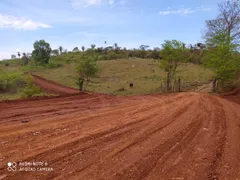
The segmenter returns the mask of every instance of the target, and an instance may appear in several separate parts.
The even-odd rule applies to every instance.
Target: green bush
[[[37,86],[30,82],[28,82],[28,83],[22,91],[21,93],[21,97],[24,98],[29,98],[34,96],[41,95],[42,97],[42,92],[41,88]]]
[[[24,74],[20,72],[8,72],[0,71],[0,92],[17,92],[17,89],[23,87],[26,83],[25,84]]]

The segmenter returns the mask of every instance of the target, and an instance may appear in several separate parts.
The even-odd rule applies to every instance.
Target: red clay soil
[[[240,178],[240,105],[219,97],[195,93],[182,93],[178,94],[137,96],[131,97],[118,97],[96,94],[81,94],[55,98],[35,100],[24,100],[5,102],[0,102],[0,179],[15,180],[50,180],[54,179],[61,180],[135,180],[139,179],[152,180],[236,180]],[[32,169],[22,167],[20,162],[47,162],[45,169],[29,165]],[[8,171],[7,162],[17,162],[17,171]]]
[[[234,102],[240,104],[240,88],[237,88],[231,91],[221,95],[221,97],[222,97],[229,100]]]
[[[32,74],[31,74],[33,78],[34,83],[39,86],[46,92],[50,93],[63,95],[70,94],[74,94],[79,93],[79,90],[73,88],[67,87],[55,82],[48,80],[36,75]]]
[[[240,88],[235,88],[235,89],[231,91],[224,94],[224,96],[240,96]]]

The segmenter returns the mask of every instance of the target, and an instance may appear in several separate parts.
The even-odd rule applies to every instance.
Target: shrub
[[[25,79],[27,83],[27,84],[23,90],[22,89],[21,96],[23,98],[27,98],[32,97],[37,95],[41,95],[42,93],[42,92],[41,88],[32,83],[32,78],[31,76],[27,76]]]
[[[38,95],[42,94],[42,92],[40,88],[41,87],[35,86],[37,85],[33,85],[31,86],[26,86],[22,92],[21,95],[22,98],[28,98]]]
[[[17,89],[22,87],[26,84],[25,82],[23,73],[19,72],[5,72],[1,71],[0,74],[0,92],[17,92]]]

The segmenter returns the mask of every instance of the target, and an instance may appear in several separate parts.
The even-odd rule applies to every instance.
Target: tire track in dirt
[[[155,114],[150,114],[150,116],[143,117],[145,118],[141,119],[144,121],[146,120],[151,116],[154,116],[155,116],[157,112],[156,110]],[[64,145],[66,148],[72,144],[74,144],[78,143],[78,139],[76,142],[74,139],[73,143],[68,144]],[[104,113],[101,115],[104,119],[105,116],[109,116],[110,115],[107,110],[107,113],[109,114]],[[146,108],[146,110],[148,109],[152,109],[152,110],[154,109],[150,106],[153,106],[154,107],[156,103],[153,103],[153,105],[149,104],[149,108]],[[137,122],[130,122],[132,123],[125,124],[124,127],[131,126],[129,125],[134,124]],[[59,138],[63,139],[68,137],[68,134],[62,137],[60,136],[62,135],[58,134]],[[104,133],[107,133],[112,132],[118,129],[112,129],[112,130],[108,132],[104,131]],[[68,121],[67,124],[67,125],[71,127],[71,124],[73,122]],[[30,133],[28,134],[26,134],[25,137],[30,136],[32,136],[32,134]],[[167,102],[169,103],[173,101],[174,101],[174,99],[170,101],[168,98]],[[92,119],[92,117],[87,117],[87,121]],[[115,115],[117,113],[110,111],[110,113]],[[74,122],[76,121],[80,121],[78,119],[74,119]],[[142,121],[138,119],[137,123],[141,122]],[[69,131],[73,131],[73,129],[69,129]],[[45,133],[41,131],[40,131],[43,135]],[[44,151],[45,152],[41,152],[43,153],[41,154],[48,153]],[[55,142],[57,141],[53,139],[54,143]],[[41,143],[42,147],[43,146],[45,145]],[[60,121],[56,122],[58,123],[62,122]],[[16,153],[14,152],[16,151],[12,152],[12,154]],[[137,106],[134,106],[134,110],[136,107]],[[103,135],[105,134],[100,134],[100,136]],[[15,144],[15,148],[16,146],[17,141]],[[97,115],[95,115],[99,117],[101,116]],[[182,98],[180,97],[175,97],[178,98]],[[96,136],[92,137],[95,138],[96,138]],[[74,123],[73,125],[72,127],[74,127]],[[125,111],[124,108],[123,111]],[[50,123],[47,124],[50,125]],[[64,128],[64,127],[65,126],[61,127]],[[48,150],[51,151],[51,150],[52,149]],[[141,111],[143,110],[142,108]],[[121,110],[120,113],[121,115]],[[56,145],[55,148],[56,150]],[[7,148],[9,148],[8,146]],[[32,152],[32,149],[31,150]]]
[[[47,99],[20,101],[18,105],[11,102],[0,103],[0,107],[4,110],[0,112],[0,174],[6,179],[30,179],[69,179],[73,180],[102,179],[127,179],[170,180],[175,179],[204,180],[208,179],[233,180],[240,178],[240,159],[239,155],[240,149],[240,106],[224,99],[203,94],[191,93],[182,93],[180,94],[139,96],[129,97],[118,97],[96,94],[78,95]],[[54,168],[54,172],[7,172],[5,164],[9,161],[46,161]],[[29,123],[24,124],[18,119],[30,119]],[[39,131],[37,135],[32,134]]]

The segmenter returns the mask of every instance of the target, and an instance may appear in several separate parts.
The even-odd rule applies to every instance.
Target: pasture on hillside
[[[159,89],[161,85],[164,81],[166,77],[166,73],[163,69],[159,68],[159,62],[151,59],[138,59],[132,58],[134,59],[108,60],[110,61],[98,61],[99,66],[101,70],[98,78],[92,78],[87,88],[87,91],[92,91],[102,93],[112,94],[117,95],[133,95],[142,94],[159,93]],[[77,88],[75,76],[76,63],[70,63],[66,64],[62,67],[50,69],[44,69],[36,70],[35,73],[36,74],[50,80],[55,81],[64,85],[72,87]],[[178,76],[183,81],[187,81],[191,82],[200,81],[208,81],[212,75],[212,71],[199,65],[190,64],[190,63],[180,65]],[[129,83],[133,83],[135,87],[131,88],[129,87]]]
[[[161,92],[160,87],[165,84],[166,77],[166,73],[164,69],[159,67],[159,61],[155,61],[152,59],[145,59],[131,58],[129,59],[107,60],[97,62],[99,66],[100,70],[99,74],[97,78],[91,78],[88,86],[86,90],[95,92],[102,93],[117,95],[135,95],[144,94],[159,93]],[[33,65],[29,66],[18,66],[15,61],[9,61],[10,66],[6,67],[1,66],[6,72],[10,71],[31,72],[42,77],[73,88],[78,88],[76,81],[76,62],[74,61],[66,62],[68,61],[58,61],[53,58],[50,65],[46,67],[41,66],[35,67]],[[182,81],[192,82],[203,81],[209,81],[213,74],[211,70],[203,67],[203,66],[190,63],[185,63],[180,66],[178,72],[177,77],[180,77]],[[18,93],[0,93],[1,97],[0,100],[9,99],[15,99],[20,98],[20,94]],[[129,84],[133,83],[134,87],[130,89]],[[59,68],[56,66],[60,64]]]

